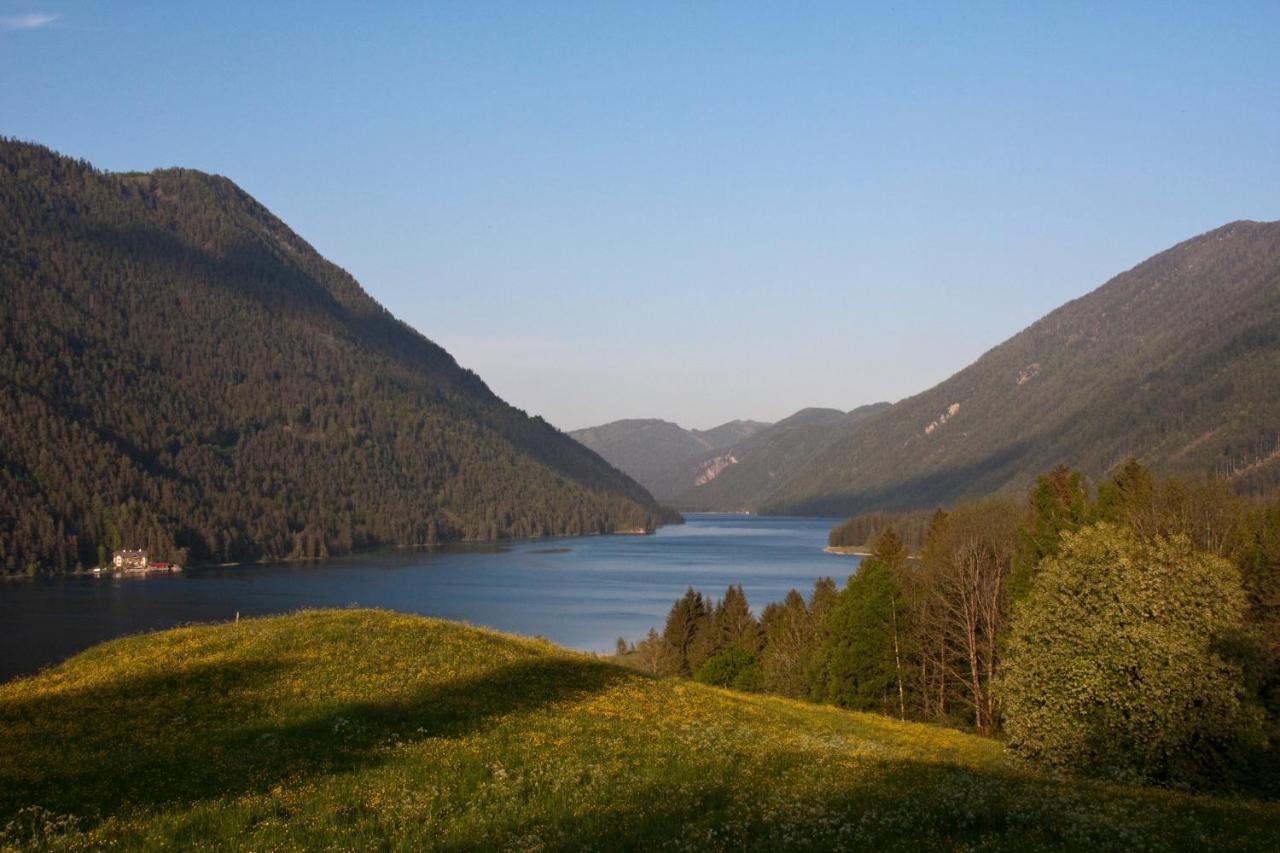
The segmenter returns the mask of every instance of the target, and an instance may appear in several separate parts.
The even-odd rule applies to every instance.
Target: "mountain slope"
[[[845,412],[834,409],[806,408],[712,456],[687,460],[667,471],[655,493],[674,506],[701,511],[734,511],[758,508],[769,501],[778,487],[794,472],[809,463],[844,429],[855,427],[869,417],[888,407],[889,403],[877,403]]]
[[[839,434],[807,464],[793,472],[764,504],[768,510],[837,515],[872,509],[914,509],[992,492],[1023,489],[1037,473],[1063,462],[1096,477],[1131,455],[1163,473],[1224,473],[1243,491],[1260,491],[1280,484],[1280,223],[1235,222],[1177,245],[1118,276],[1091,293],[1056,310],[934,388],[900,403]]]
[[[671,679],[656,679],[553,646],[454,623],[376,611],[321,611],[135,636],[104,644],[40,675],[0,686],[0,847],[7,849],[171,849],[712,850],[1193,849],[1272,850],[1280,824],[1280,805],[1051,777],[1009,765],[999,742],[947,729]]]
[[[663,513],[643,488],[543,421],[508,406],[443,350],[383,310],[347,273],[325,260],[278,219],[226,179],[179,168],[144,174],[109,174],[31,144],[0,140],[0,530],[0,567],[9,570],[63,570],[96,563],[112,547],[147,547],[159,558],[230,559],[319,556],[369,545],[652,528]]]
[[[620,470],[634,478],[654,494],[665,493],[668,488],[664,477],[671,468],[692,458],[700,458],[730,446],[769,426],[763,423],[746,420],[735,420],[705,431],[685,429],[672,422],[656,419],[628,419],[570,432],[570,436],[593,450]]]

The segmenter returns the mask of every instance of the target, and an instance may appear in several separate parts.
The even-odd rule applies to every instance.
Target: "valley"
[[[1265,495],[1280,483],[1280,222],[1239,222],[1193,237],[1137,265],[1051,313],[936,386],[895,403],[879,403],[850,410],[806,409],[730,444],[685,456],[642,445],[620,423],[585,431],[594,434],[611,428],[619,437],[597,449],[612,465],[641,477],[655,497],[677,508],[701,511],[737,511],[842,517],[862,512],[928,509],[994,493],[1020,496],[1036,476],[1062,463],[1098,480],[1131,457],[1164,474],[1227,477],[1241,494]]]
[[[0,0],[0,720],[0,853],[71,851],[763,851],[1085,852],[1280,851],[1280,156],[1280,4],[756,3],[169,3]]]

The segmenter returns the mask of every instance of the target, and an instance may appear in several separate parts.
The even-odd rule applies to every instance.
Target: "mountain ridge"
[[[664,498],[674,505],[693,511],[755,511],[766,503],[790,470],[804,464],[821,452],[840,426],[853,427],[891,405],[882,402],[860,406],[849,411],[812,407],[805,408],[727,449],[723,459],[703,460],[690,485],[686,472],[684,489]]]
[[[917,509],[982,494],[1023,489],[1037,473],[1062,462],[1097,478],[1132,455],[1162,473],[1234,475],[1241,491],[1265,491],[1280,482],[1275,455],[1280,414],[1280,223],[1240,220],[1180,242],[1053,311],[932,388],[904,400],[856,430],[844,430],[810,465],[796,471],[765,510],[841,515],[871,509]]]
[[[1280,223],[1239,220],[1185,240],[1143,261],[1045,315],[934,386],[902,400],[853,410],[807,408],[715,454],[694,454],[650,479],[655,495],[684,510],[734,510],[838,517],[864,511],[925,509],[991,493],[1021,491],[1038,474],[1063,462],[1097,479],[1132,455],[1162,474],[1229,476],[1241,492],[1264,492],[1280,485]]]
[[[653,493],[667,489],[666,480],[672,467],[687,460],[718,452],[768,427],[765,423],[742,419],[732,420],[707,430],[686,429],[673,422],[655,418],[651,419],[623,419],[570,432],[569,436],[595,451],[617,468],[628,473]]]
[[[653,493],[672,506],[693,511],[740,511],[761,502],[772,488],[777,471],[816,454],[830,436],[826,429],[837,423],[855,423],[890,404],[877,403],[847,411],[809,406],[774,424],[737,420],[707,431],[685,430],[670,422],[659,419],[629,419],[575,431],[571,435],[597,450],[619,469],[633,474]],[[691,437],[676,449],[660,445],[643,434],[647,428],[673,434],[676,429]],[[705,439],[714,433],[724,438],[718,444]]]

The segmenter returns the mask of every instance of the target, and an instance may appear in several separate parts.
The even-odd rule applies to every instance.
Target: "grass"
[[[131,637],[104,644],[35,677],[0,685],[0,848],[140,848],[629,849],[1039,849],[1275,849],[1280,835],[1280,805],[1051,778],[1011,766],[998,743],[942,728],[650,677],[546,644],[437,620],[367,610],[319,611]]]

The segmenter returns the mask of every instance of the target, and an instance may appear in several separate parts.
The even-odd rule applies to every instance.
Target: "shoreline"
[[[639,527],[620,529],[602,533],[592,531],[587,533],[503,538],[495,540],[479,539],[450,539],[435,543],[381,544],[317,558],[287,557],[267,557],[226,562],[208,561],[197,561],[185,564],[178,570],[266,566],[273,565],[307,563],[322,563],[331,560],[376,553],[380,551],[423,550],[430,551],[455,547],[464,549],[490,546],[501,549],[514,543],[537,542],[605,536],[650,536],[662,527],[677,522],[666,522],[650,530]],[[21,582],[52,578],[138,576],[153,574],[173,573],[169,570],[117,571],[104,569],[95,573],[93,567],[47,574],[28,574],[24,572],[0,572],[0,582]]]

